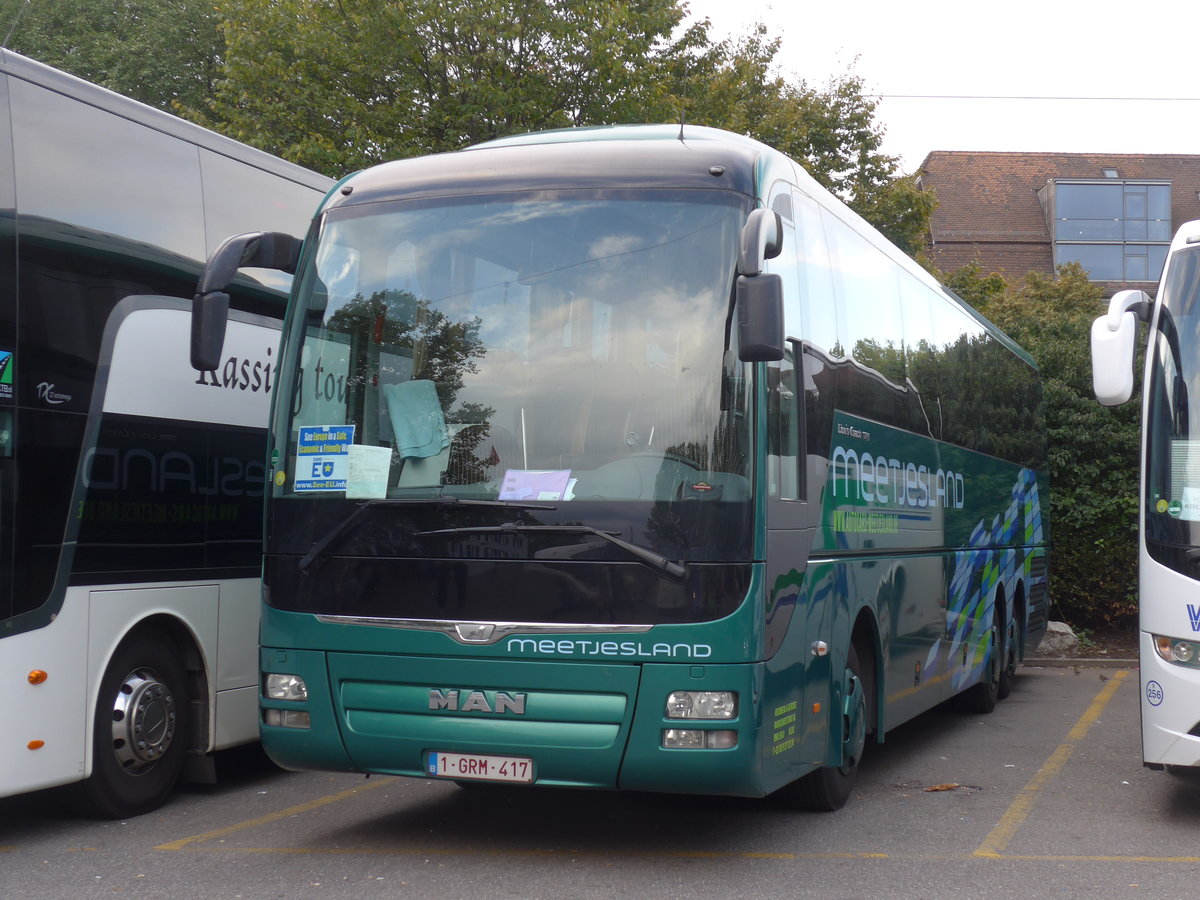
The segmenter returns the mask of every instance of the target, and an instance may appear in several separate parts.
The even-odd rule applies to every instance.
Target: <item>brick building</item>
[[[1031,269],[1051,273],[1058,264],[1077,259],[1108,292],[1127,287],[1150,289],[1159,276],[1172,235],[1182,222],[1200,218],[1200,155],[1163,155],[934,151],[927,156],[919,170],[921,187],[935,191],[939,203],[931,219],[930,254],[938,268],[949,272],[977,259],[985,272],[998,272],[1015,282]]]

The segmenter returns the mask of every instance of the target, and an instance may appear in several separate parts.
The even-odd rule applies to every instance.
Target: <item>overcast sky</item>
[[[1200,42],[1200,5],[1174,0],[1118,4],[1072,0],[1004,0],[1003,4],[961,0],[810,2],[802,0],[688,0],[694,17],[711,19],[713,39],[743,32],[757,20],[784,41],[776,60],[783,75],[819,88],[849,69],[864,79],[866,92],[883,95],[875,117],[886,129],[884,152],[901,157],[903,170],[914,171],[931,150],[1045,151],[1200,154],[1200,74],[1195,63]],[[1136,99],[979,99],[995,97],[1128,98]]]

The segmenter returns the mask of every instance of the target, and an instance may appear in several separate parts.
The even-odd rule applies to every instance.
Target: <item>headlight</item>
[[[671,729],[667,729],[662,732],[662,742],[661,746],[665,749],[731,749],[737,746],[737,732],[732,730]]]
[[[263,709],[262,714],[264,724],[268,726],[305,729],[310,728],[310,713],[301,710]]]
[[[729,691],[672,691],[667,698],[665,714],[667,718],[678,719],[731,719],[737,716],[737,693]]]
[[[1168,637],[1155,635],[1153,641],[1157,653],[1164,661],[1177,664],[1191,666],[1200,666],[1200,660],[1198,654],[1200,647],[1196,642]]]
[[[264,683],[264,693],[265,697],[272,700],[291,701],[302,701],[307,700],[307,688],[303,679],[299,676],[292,674],[280,674],[270,673],[265,676]]]

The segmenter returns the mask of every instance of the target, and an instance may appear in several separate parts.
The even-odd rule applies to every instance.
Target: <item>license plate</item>
[[[430,752],[428,759],[428,775],[459,780],[481,780],[529,783],[533,781],[533,760],[526,758],[442,752]]]

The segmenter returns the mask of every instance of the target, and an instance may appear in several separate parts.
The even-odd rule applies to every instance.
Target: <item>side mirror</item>
[[[193,368],[200,372],[212,371],[219,367],[222,353],[230,302],[229,294],[222,291],[211,291],[203,295],[198,294],[193,298],[191,325],[191,344],[190,357]]]
[[[191,364],[197,371],[212,371],[220,365],[230,300],[227,288],[241,267],[271,268],[293,275],[297,267],[302,242],[293,236],[277,232],[254,232],[235,236],[228,239],[211,255],[200,276],[193,301],[191,335]]]
[[[784,328],[782,282],[780,276],[775,274],[760,274],[752,277],[742,275],[738,276],[735,289],[737,313],[739,359],[746,362],[776,361],[783,358]]]
[[[1102,405],[1115,406],[1127,402],[1132,395],[1134,384],[1133,368],[1138,320],[1148,320],[1152,302],[1145,292],[1138,290],[1125,290],[1115,294],[1110,302],[1108,313],[1094,320],[1091,331],[1091,350],[1093,370],[1093,387],[1096,398]]]
[[[741,232],[735,290],[738,333],[739,359],[745,362],[775,361],[783,358],[784,329],[782,280],[779,275],[762,273],[764,261],[779,255],[783,245],[783,226],[779,214],[767,209],[757,209],[751,212]]]

